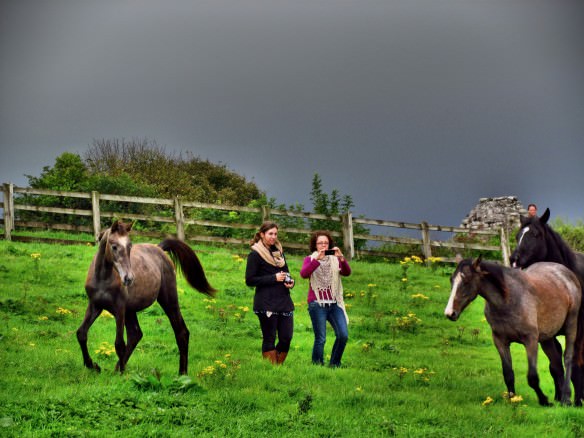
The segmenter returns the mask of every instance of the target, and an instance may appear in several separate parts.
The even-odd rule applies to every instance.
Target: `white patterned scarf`
[[[332,302],[336,302],[338,306],[342,309],[348,325],[349,319],[345,307],[343,296],[343,288],[340,273],[340,263],[338,257],[334,256],[325,256],[323,260],[319,260],[320,266],[310,275],[310,284],[315,294],[317,303],[322,306],[326,303]],[[317,259],[318,252],[314,252],[311,256],[311,259]]]
[[[251,245],[251,249],[256,251],[266,262],[273,266],[282,268],[286,263],[284,258],[282,244],[278,241],[276,241],[275,245],[277,249],[276,251],[272,251],[265,246],[261,241],[259,241]]]

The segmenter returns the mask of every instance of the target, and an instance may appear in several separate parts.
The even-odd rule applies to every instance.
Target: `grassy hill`
[[[402,263],[352,261],[353,275],[343,280],[350,319],[349,342],[344,357],[344,367],[337,370],[310,364],[313,336],[306,304],[307,282],[298,276],[303,257],[289,257],[289,266],[298,283],[292,292],[296,305],[294,338],[286,364],[276,368],[261,358],[261,336],[256,316],[251,312],[253,291],[244,284],[246,250],[195,246],[211,284],[221,291],[213,301],[189,288],[179,275],[179,295],[184,318],[191,333],[189,377],[178,378],[178,352],[168,320],[157,304],[138,315],[144,334],[123,375],[115,374],[114,319],[100,316],[89,332],[90,351],[103,370],[99,375],[84,368],[75,332],[82,320],[87,303],[83,285],[94,247],[0,242],[0,436],[248,437],[267,436],[300,437],[406,436],[410,437],[527,436],[571,437],[584,435],[583,409],[561,407],[541,408],[533,391],[527,385],[524,347],[513,346],[517,389],[523,400],[513,403],[503,397],[504,387],[498,355],[492,344],[489,327],[482,315],[483,301],[475,301],[456,324],[449,321],[442,315],[449,295],[451,266],[425,267],[413,261]],[[539,365],[543,390],[553,398],[553,383],[547,369],[547,360],[542,353]],[[325,353],[330,353],[334,337],[330,328]]]

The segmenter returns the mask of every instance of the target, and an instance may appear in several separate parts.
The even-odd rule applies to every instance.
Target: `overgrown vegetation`
[[[265,206],[273,210],[284,210],[301,213],[305,207],[301,204],[285,205],[277,202],[275,198],[270,198],[253,183],[222,165],[203,160],[190,153],[175,155],[169,154],[155,142],[147,140],[102,139],[94,141],[83,158],[77,154],[65,153],[56,158],[54,167],[45,166],[39,177],[28,175],[30,188],[59,191],[88,193],[94,191],[102,194],[170,199],[178,197],[183,201],[253,207]],[[330,216],[346,213],[354,206],[350,195],[341,196],[336,188],[329,194],[323,191],[320,176],[315,174],[311,194],[314,212]],[[185,208],[184,213],[188,219],[215,222],[252,224],[258,226],[262,220],[260,212],[254,213],[209,209]],[[174,210],[169,206],[100,200],[101,211],[122,214],[138,214],[174,218]],[[24,195],[17,198],[18,202],[38,206],[91,210],[90,199],[38,195]],[[49,222],[82,226],[91,226],[91,217],[19,210],[17,220]],[[340,231],[341,223],[337,221],[308,220],[285,215],[276,218],[281,228],[314,229],[324,228],[334,231]],[[221,228],[202,225],[191,225],[193,233],[228,238],[244,238],[249,231],[225,227]],[[171,234],[175,232],[173,225],[158,222],[146,223],[136,222],[136,230],[154,230]],[[284,235],[289,242],[307,243],[306,235]],[[357,232],[368,232],[364,227],[358,227]],[[366,242],[357,242],[361,247]]]
[[[214,300],[189,289],[180,274],[178,285],[183,315],[191,333],[189,376],[178,378],[178,351],[167,319],[158,303],[138,315],[144,336],[130,360],[125,375],[115,374],[115,322],[106,314],[98,318],[89,334],[90,351],[103,370],[100,375],[84,368],[75,334],[88,304],[83,289],[86,271],[96,249],[85,246],[59,246],[0,241],[0,350],[2,401],[0,408],[0,436],[37,437],[61,436],[252,437],[260,436],[311,437],[405,436],[409,437],[532,436],[574,437],[584,434],[581,409],[556,406],[550,409],[539,408],[536,396],[527,384],[524,348],[512,348],[519,398],[512,401],[503,397],[504,386],[499,359],[482,313],[483,302],[476,300],[455,324],[442,315],[450,290],[449,277],[453,267],[436,261],[430,268],[413,257],[398,263],[352,261],[353,275],[344,279],[345,299],[350,317],[349,340],[342,369],[313,366],[310,362],[313,335],[306,305],[307,282],[299,277],[292,293],[295,304],[295,334],[286,364],[276,368],[260,357],[261,338],[257,319],[250,310],[254,291],[244,286],[245,253],[225,248],[195,247],[210,281],[220,292]],[[553,383],[542,354],[539,369],[543,391],[553,394]],[[292,273],[299,272],[303,256],[288,256]],[[324,352],[329,353],[333,342],[331,327]]]

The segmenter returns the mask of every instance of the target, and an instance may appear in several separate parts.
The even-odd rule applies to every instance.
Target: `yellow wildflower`
[[[107,318],[114,318],[114,316],[109,312],[110,311],[104,310],[103,311],[100,316],[100,317]]]
[[[518,395],[514,395],[509,399],[511,403],[519,403],[523,401],[523,400],[522,396]]]
[[[488,397],[482,402],[482,406],[488,406],[490,404],[494,402],[493,398],[489,397],[491,396],[486,396]]]
[[[428,297],[423,294],[419,293],[417,294],[413,294],[412,293],[411,298],[418,299],[422,299],[426,300],[429,299]]]

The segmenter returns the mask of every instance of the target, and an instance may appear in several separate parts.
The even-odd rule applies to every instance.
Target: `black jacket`
[[[289,272],[287,264],[280,268],[267,263],[257,252],[252,250],[248,256],[247,261],[246,274],[245,278],[247,286],[255,287],[255,291],[253,311],[291,312],[295,309],[290,294],[290,290],[285,286],[283,282],[277,282],[275,275],[280,271]]]

